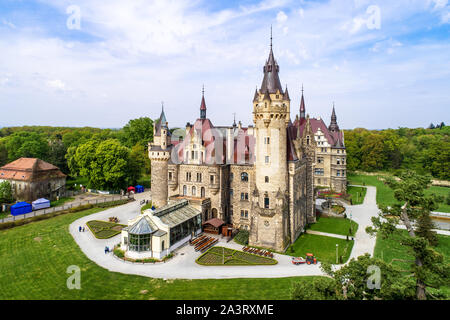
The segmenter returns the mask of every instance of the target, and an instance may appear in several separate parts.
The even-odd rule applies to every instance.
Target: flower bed
[[[213,247],[200,256],[196,261],[198,264],[207,266],[230,265],[272,265],[277,264],[277,260],[270,258],[256,255],[237,250],[221,247]]]
[[[86,223],[89,228],[96,238],[101,239],[107,239],[121,233],[122,228],[126,226],[124,225],[109,222],[94,220],[93,220]]]

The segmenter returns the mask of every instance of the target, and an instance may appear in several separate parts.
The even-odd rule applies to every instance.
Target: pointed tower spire
[[[287,84],[286,86],[283,98],[286,100],[290,101],[290,99],[288,91]]]
[[[332,112],[330,125],[328,129],[332,132],[338,132],[340,131],[339,127],[337,123],[337,119],[335,111],[335,105],[333,101],[333,107]]]
[[[202,97],[200,109],[200,119],[206,119],[206,105],[204,95],[204,84],[202,87]]]
[[[164,111],[164,104],[165,103],[161,102],[162,108],[161,113],[159,119],[155,122],[154,131],[154,136],[160,136],[161,134],[161,128],[165,128],[168,129],[168,124]]]
[[[306,111],[304,99],[304,93],[303,95],[304,91],[303,85],[302,83],[302,88],[301,90],[302,92],[300,106],[300,119],[305,119],[305,111]]]
[[[270,35],[270,47],[272,51],[272,26],[271,24]]]
[[[259,97],[258,90],[256,86],[253,102],[254,102],[258,101]]]
[[[277,89],[283,95],[283,90],[281,84],[278,73],[279,73],[279,66],[276,61],[274,57],[272,45],[272,28],[271,26],[270,46],[270,50],[268,59],[263,69],[264,77],[261,86],[260,92],[264,92],[268,90],[270,94],[276,93]]]

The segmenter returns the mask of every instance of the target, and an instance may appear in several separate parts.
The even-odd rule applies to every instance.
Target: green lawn
[[[319,262],[327,262],[335,264],[336,262],[336,244],[338,244],[338,256],[343,255],[343,264],[347,261],[351,253],[353,247],[354,241],[329,237],[310,234],[302,234],[291,247],[295,248],[293,254],[288,247],[287,254],[294,256],[301,256],[305,258],[306,253],[313,253]]]
[[[85,211],[62,215],[46,220],[36,222],[6,230],[0,231],[0,299],[166,299],[239,299],[243,300],[254,299],[272,300],[279,299],[289,299],[293,282],[310,281],[312,277],[304,277],[253,279],[197,280],[163,280],[111,272],[98,266],[84,255],[68,231],[69,224],[83,216],[101,211],[100,207]],[[69,275],[66,271],[69,265],[78,265],[81,269],[81,290],[69,290],[66,286],[66,282]],[[141,294],[140,290],[148,290],[147,294]]]
[[[413,260],[413,257],[411,253],[409,248],[401,245],[399,241],[401,237],[397,236],[393,236],[388,239],[384,239],[383,240],[381,236],[377,236],[375,249],[374,250],[374,257],[381,259],[388,263],[391,263],[405,270],[410,270],[410,263],[398,261],[391,261],[394,259]],[[439,243],[434,249],[441,253],[444,257],[444,261],[447,263],[450,263],[450,236],[438,235]],[[450,295],[450,287],[445,287],[444,290],[449,297]],[[401,231],[406,234],[406,230]]]
[[[366,194],[367,188],[362,187],[358,187],[351,186],[347,187],[347,193],[351,195],[352,203],[354,205],[358,205],[363,203]]]
[[[338,218],[332,217],[319,217],[316,223],[310,225],[309,228],[311,230],[342,235],[347,236],[350,230],[349,231],[351,225],[353,231],[352,235],[355,235],[359,225],[355,222],[349,219]]]
[[[55,207],[60,206],[67,202],[75,200],[75,198],[71,197],[63,197],[58,200],[52,201],[50,203],[51,207]]]
[[[383,176],[373,176],[358,174],[359,175],[352,174],[348,174],[348,180],[350,184],[363,185],[364,182],[365,185],[376,186],[377,190],[376,198],[377,204],[393,205],[397,202],[394,197],[393,190],[386,186],[383,181],[378,180],[378,178]],[[434,193],[446,197],[450,191],[450,188],[444,187],[432,186],[424,192],[428,194]],[[441,203],[437,211],[442,212],[450,212],[450,205],[444,204],[446,203]]]

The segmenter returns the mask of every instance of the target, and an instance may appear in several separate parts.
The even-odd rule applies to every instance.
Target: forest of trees
[[[144,117],[138,119],[130,120],[123,128],[115,130],[86,127],[80,128],[37,126],[7,127],[0,129],[0,166],[22,157],[36,157],[53,164],[57,166],[72,179],[81,178],[86,178],[89,187],[106,190],[118,190],[137,183],[141,176],[150,174],[150,165],[147,154],[147,142],[153,140],[153,121],[149,118]]]
[[[347,151],[347,170],[352,171],[356,170],[371,171],[395,171],[401,169],[408,169],[413,170],[420,174],[430,174],[434,177],[439,179],[450,180],[450,127],[447,126],[443,125],[435,126],[425,129],[421,128],[411,129],[406,128],[379,130],[368,130],[360,128],[349,130],[345,130],[345,143]]]

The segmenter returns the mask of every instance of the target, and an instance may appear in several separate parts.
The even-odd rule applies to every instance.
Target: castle
[[[171,132],[163,109],[154,127],[154,140],[148,147],[151,163],[152,202],[157,207],[166,206],[169,199],[188,198],[201,212],[202,221],[218,218],[238,229],[249,230],[249,244],[281,251],[296,240],[307,224],[316,222],[314,186],[327,187],[339,192],[346,191],[346,157],[343,132],[338,127],[334,106],[330,126],[326,126],[322,119],[310,118],[306,113],[303,91],[298,115],[292,123],[290,115],[290,99],[287,87],[283,90],[279,76],[279,66],[275,60],[271,43],[269,56],[263,69],[264,75],[260,89],[255,91],[253,102],[253,125],[244,128],[241,123],[226,127],[214,126],[206,114],[207,109],[203,90],[200,108],[200,116],[193,124],[187,123],[186,128]]]

